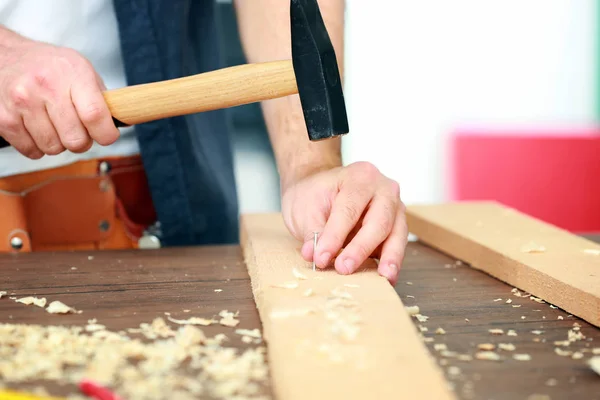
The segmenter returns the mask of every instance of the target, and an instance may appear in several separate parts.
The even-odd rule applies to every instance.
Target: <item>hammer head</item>
[[[309,139],[315,141],[330,138],[348,133],[349,129],[341,81],[335,52],[320,12],[317,0],[291,0],[290,10],[291,28],[292,60]]]

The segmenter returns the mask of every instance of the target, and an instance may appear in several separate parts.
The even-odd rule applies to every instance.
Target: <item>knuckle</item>
[[[27,108],[31,101],[30,91],[28,90],[27,86],[24,82],[20,82],[13,85],[9,90],[9,97],[13,104],[18,108]]]
[[[390,190],[391,196],[395,199],[399,199],[400,197],[400,186],[398,182],[394,180],[390,180]]]
[[[373,164],[369,162],[364,161],[360,161],[353,164],[354,169],[356,175],[365,180],[369,181],[373,180],[379,176],[380,172],[378,168]]]
[[[80,114],[80,118],[82,122],[86,125],[93,125],[98,123],[103,120],[104,114],[104,109],[98,104],[93,103],[85,106],[82,110]]]

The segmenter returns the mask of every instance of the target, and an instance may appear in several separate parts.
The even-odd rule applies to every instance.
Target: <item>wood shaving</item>
[[[507,299],[506,302],[506,304],[508,304],[512,303],[513,300],[511,299]]]
[[[443,328],[439,327],[438,327],[435,332],[435,333],[439,335],[443,335],[447,333],[446,332]]]
[[[21,303],[26,305],[30,305],[33,304],[39,307],[44,308],[46,304],[46,298],[41,298],[33,297],[29,296],[31,297],[26,297],[15,300],[16,302]]]
[[[188,309],[184,309],[183,312],[186,313],[188,313],[192,311]]]
[[[430,318],[427,316],[423,315],[419,313],[418,313],[414,315],[420,323],[421,322],[425,322]]]
[[[546,302],[542,299],[534,296],[530,296],[530,299],[538,303],[543,304]]]
[[[420,325],[418,327],[421,332],[427,332],[428,330],[428,328],[424,326]]]
[[[213,291],[218,293],[223,291],[223,289],[213,289],[215,290]]]
[[[60,314],[75,313],[78,311],[73,308],[68,306],[61,302],[56,300],[56,301],[51,302],[47,308],[46,309],[47,312],[53,314]]]
[[[440,351],[447,350],[447,345],[442,343],[436,343],[438,344],[434,344],[434,348],[436,351]]]
[[[246,336],[242,336],[241,340],[242,340],[243,343],[249,344],[253,342],[253,341],[252,337]]]
[[[572,357],[572,359],[576,360],[580,359],[584,357],[584,354],[580,352],[574,352],[571,357]]]
[[[0,300],[3,296],[7,295],[7,292],[5,291],[0,291]]]
[[[559,346],[569,346],[571,342],[568,340],[564,340],[562,341],[554,341],[554,345]]]
[[[495,349],[496,348],[495,344],[489,343],[482,343],[477,345],[478,349],[486,351],[491,351]]]
[[[531,356],[528,354],[513,354],[513,359],[517,360],[518,361],[529,361],[531,360]]]
[[[448,369],[448,374],[452,376],[457,376],[461,374],[461,371],[459,367],[454,366],[450,366]]]
[[[557,386],[558,382],[555,378],[549,378],[545,383],[545,385],[550,386],[552,387]]]
[[[573,352],[571,351],[563,350],[560,348],[555,348],[555,353],[560,356],[568,357],[572,356]]]
[[[293,276],[297,279],[306,280],[308,279],[307,276],[306,276],[299,271],[295,266],[292,270],[292,272]]]
[[[222,310],[218,315],[222,318],[219,320],[219,324],[224,325],[222,326],[234,327],[238,325],[240,321],[236,318],[238,314],[236,312],[235,314],[226,310]]]
[[[357,284],[345,283],[344,286],[350,288],[358,288],[361,286]]]
[[[513,308],[517,308],[521,307],[521,305],[512,305]]]
[[[583,253],[590,255],[600,256],[600,249],[585,249],[584,248]]]
[[[168,320],[176,324],[183,325],[193,325],[208,326],[217,323],[218,321],[213,319],[209,319],[197,317],[193,317],[186,319],[176,319],[169,316],[168,315]]]
[[[0,378],[3,383],[22,383],[45,381],[60,385],[76,385],[85,377],[112,388],[119,397],[146,400],[211,398],[218,399],[264,399],[259,393],[261,385],[266,383],[269,375],[264,347],[241,350],[220,346],[226,338],[223,334],[208,339],[198,327],[188,325],[179,327],[174,336],[147,342],[108,331],[86,333],[82,327],[0,324]],[[160,330],[162,325],[156,322],[158,318],[151,323],[139,324],[148,327],[155,326]],[[80,398],[78,394],[67,397],[71,399]]]
[[[542,245],[538,244],[534,242],[529,242],[521,247],[521,252],[528,253],[542,253],[546,251],[546,248]]]
[[[530,332],[535,335],[540,335],[545,332],[541,330],[534,330]]]
[[[413,285],[413,283],[409,281],[405,282],[407,285]]]
[[[507,336],[517,336],[517,334],[515,330],[510,330],[507,332]]]
[[[475,354],[475,358],[479,360],[496,361],[498,361],[502,358],[497,353],[490,351],[480,351]]]
[[[551,304],[549,305],[551,309],[557,309],[558,307]]]
[[[413,298],[414,300],[415,296],[410,295],[406,295],[407,298]]]
[[[416,306],[406,306],[405,308],[408,314],[412,316],[414,316],[420,314],[420,310],[418,306],[414,305]]]
[[[505,351],[514,351],[516,348],[517,347],[513,344],[509,343],[499,343],[498,345],[498,349]]]
[[[591,351],[593,355],[600,355],[600,347],[596,347],[598,348],[593,348]]]
[[[523,320],[527,318],[525,316],[521,316],[522,321]]]
[[[495,335],[503,335],[504,333],[503,329],[501,329],[495,328],[497,329],[490,329],[488,330],[490,334]]]
[[[499,302],[503,300],[502,298],[498,298],[493,301],[495,302]]]
[[[314,292],[312,288],[309,288],[303,292],[303,296],[306,297],[308,297],[312,296]]]
[[[270,286],[277,288],[290,289],[294,289],[298,288],[299,285],[298,282],[294,281],[290,281],[288,282],[284,282],[280,284],[275,284]]]
[[[600,375],[600,357],[593,357],[588,360],[588,364],[593,371]]]
[[[558,316],[557,320],[558,318],[558,320],[562,320],[565,318],[562,316]]]
[[[236,329],[235,333],[239,335],[242,335],[250,337],[257,339],[261,339],[262,337],[261,333],[259,329],[247,330],[249,329]]]

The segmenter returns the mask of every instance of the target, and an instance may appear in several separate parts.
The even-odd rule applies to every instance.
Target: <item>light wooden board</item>
[[[595,325],[600,326],[600,251],[600,245],[544,222],[494,202],[459,202],[439,205],[415,205],[407,207],[408,230],[425,243],[505,282],[559,307]]]
[[[277,214],[246,215],[241,217],[241,241],[255,299],[263,326],[263,334],[266,341],[274,393],[280,400],[357,399],[454,399],[447,383],[424,344],[397,294],[389,283],[377,274],[375,264],[368,262],[355,275],[343,276],[332,270],[313,272],[310,264],[302,259],[299,252],[300,245],[288,232],[283,223],[281,215]],[[296,282],[299,286],[294,289],[275,287],[286,282]],[[308,279],[297,279],[293,273],[294,267]],[[357,327],[356,337],[352,339],[352,327]],[[310,289],[313,295],[304,295]]]

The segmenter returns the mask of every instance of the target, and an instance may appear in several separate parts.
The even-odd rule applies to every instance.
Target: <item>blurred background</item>
[[[345,91],[351,131],[342,141],[345,163],[363,160],[371,161],[387,175],[399,181],[404,202],[408,204],[441,202],[455,200],[496,200],[569,230],[581,232],[600,231],[600,151],[598,63],[599,12],[597,0],[483,0],[423,1],[347,0],[346,23]],[[259,108],[257,104],[231,109],[235,132],[236,170],[242,212],[279,211],[279,187],[272,154]],[[244,63],[230,0],[221,0],[219,4],[228,64]],[[251,182],[255,178],[263,182],[259,192]]]

